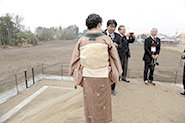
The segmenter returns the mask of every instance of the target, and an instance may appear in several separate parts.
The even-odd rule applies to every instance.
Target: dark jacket
[[[151,36],[147,38],[146,37],[144,44],[144,48],[145,54],[144,52],[143,60],[148,63],[151,63],[152,57],[153,53],[152,55],[151,49],[152,41],[154,41]],[[154,55],[158,54],[159,56],[160,50],[160,40],[157,36],[156,38],[156,42],[155,40],[156,47],[156,51]]]
[[[130,52],[129,43],[133,43],[135,40],[135,38],[128,37],[130,38],[128,40],[127,37],[124,35],[125,36],[121,37],[121,44],[122,44],[121,48],[118,49],[119,55],[122,60],[126,54],[128,57],[131,57]]]
[[[185,59],[185,56],[181,56],[182,59]],[[183,53],[185,53],[185,48],[184,51]],[[184,63],[184,65],[185,65],[185,64]]]
[[[121,38],[121,37],[118,33],[114,32],[114,39],[111,38],[113,42],[117,43],[118,44],[117,49],[120,49],[122,45]],[[107,29],[104,31],[103,32],[106,36],[107,34]]]

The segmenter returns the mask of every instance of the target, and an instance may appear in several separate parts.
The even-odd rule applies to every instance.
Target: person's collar
[[[156,39],[156,36],[154,37],[151,35],[151,37],[154,41],[154,38]]]
[[[108,31],[109,30],[105,30],[107,31],[107,36],[108,35],[115,34],[113,33],[110,34]]]
[[[120,32],[119,34],[122,38],[124,35],[123,36]]]

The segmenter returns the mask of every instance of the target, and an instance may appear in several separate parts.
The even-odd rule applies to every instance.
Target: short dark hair
[[[107,22],[107,26],[109,26],[111,24],[115,24],[115,28],[117,26],[117,22],[113,19],[112,20],[108,20]]]
[[[118,28],[118,30],[121,30],[121,27],[126,27],[124,25],[120,25]]]
[[[91,14],[87,17],[86,21],[86,25],[88,29],[96,28],[99,23],[102,23],[102,18],[97,14]]]

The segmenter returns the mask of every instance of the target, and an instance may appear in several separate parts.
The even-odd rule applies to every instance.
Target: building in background
[[[174,39],[164,38],[161,39],[161,44],[164,45],[175,45],[176,44]]]
[[[175,37],[172,37],[164,34],[158,33],[157,36],[158,37],[161,39],[161,44],[164,45],[173,45],[177,44],[175,41]],[[140,34],[136,36],[136,41],[139,43],[145,42],[143,41],[152,34],[148,33],[142,33],[144,34]]]
[[[185,33],[182,33],[176,37],[176,42],[180,44],[185,45]]]

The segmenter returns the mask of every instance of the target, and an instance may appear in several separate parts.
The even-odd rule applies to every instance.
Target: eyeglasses
[[[115,26],[110,25],[107,27],[113,28],[117,28]]]

